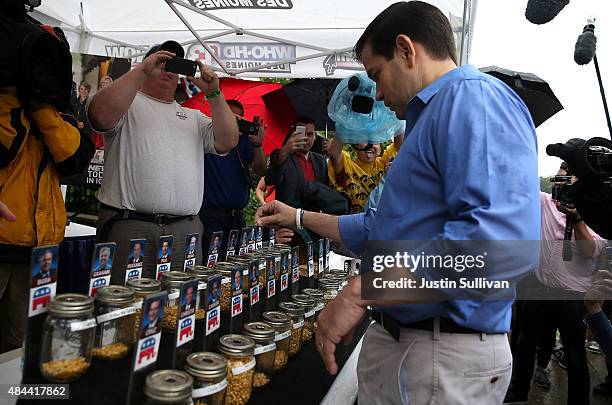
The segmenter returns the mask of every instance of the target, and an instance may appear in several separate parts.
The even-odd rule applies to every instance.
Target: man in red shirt
[[[299,117],[287,134],[282,148],[273,151],[270,157],[270,164],[265,177],[266,186],[274,185],[276,192],[276,199],[296,207],[303,207],[305,185],[310,182],[319,182],[329,187],[326,158],[322,155],[311,151],[316,135],[315,124],[313,120],[307,117]],[[305,135],[295,130],[300,126],[305,127]]]

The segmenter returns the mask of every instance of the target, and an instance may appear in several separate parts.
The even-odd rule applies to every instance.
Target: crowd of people
[[[373,323],[364,339],[358,364],[359,403],[405,403],[486,404],[526,401],[534,373],[537,385],[550,386],[546,369],[556,345],[556,330],[560,331],[563,358],[568,372],[568,404],[589,404],[590,393],[589,371],[586,359],[587,324],[604,353],[611,354],[612,329],[602,302],[611,289],[612,279],[606,269],[606,242],[584,223],[576,210],[539,191],[535,126],[524,102],[508,86],[470,66],[457,66],[455,39],[449,21],[439,9],[424,2],[414,1],[392,4],[371,22],[355,46],[356,55],[376,85],[376,97],[406,122],[406,129],[383,149],[379,144],[344,145],[337,139],[321,141],[321,154],[312,150],[317,136],[314,120],[300,116],[288,130],[282,146],[266,157],[262,148],[267,126],[260,120],[257,134],[241,134],[237,120],[247,119],[240,101],[224,99],[216,73],[199,61],[200,77],[190,78],[210,102],[210,116],[181,106],[174,98],[179,75],[164,70],[164,63],[174,57],[184,57],[183,47],[171,39],[150,49],[141,64],[116,80],[102,77],[98,92],[90,97],[91,85],[80,83],[75,101],[76,127],[64,121],[54,106],[44,104],[30,110],[21,104],[13,82],[0,82],[0,250],[0,353],[21,345],[27,304],[31,247],[62,242],[66,215],[59,188],[59,176],[84,170],[93,152],[92,143],[105,148],[105,171],[99,198],[102,207],[98,218],[96,242],[116,242],[113,263],[127,263],[132,239],[145,238],[142,277],[155,277],[158,242],[163,235],[174,235],[174,251],[184,252],[187,234],[200,234],[203,249],[196,249],[196,261],[201,263],[212,238],[224,232],[216,253],[223,257],[232,230],[243,229],[250,192],[254,188],[261,204],[256,215],[256,225],[276,227],[276,241],[295,244],[314,233],[344,245],[351,254],[361,255],[367,241],[438,240],[511,240],[540,241],[538,248],[513,258],[522,274],[511,274],[521,288],[537,291],[537,301],[443,300],[429,303],[368,301],[361,299],[361,277],[354,278],[320,314],[316,336],[317,348],[330,374],[338,371],[333,352],[371,308]],[[117,265],[112,268],[111,283],[124,284],[126,267]],[[564,244],[566,219],[574,222],[573,240]],[[610,375],[595,391],[612,395]],[[183,270],[183,262],[174,260],[172,270]],[[565,247],[571,249],[572,260],[566,260]]]

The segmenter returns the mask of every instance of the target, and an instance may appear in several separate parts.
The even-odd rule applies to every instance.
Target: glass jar
[[[185,371],[191,375],[194,381],[192,395],[194,405],[224,405],[226,395],[227,381],[227,362],[225,358],[219,354],[208,352],[191,353],[186,360]]]
[[[191,396],[193,383],[193,379],[188,373],[178,370],[158,370],[147,375],[145,382],[144,392],[148,399],[143,403],[146,405],[192,405]]]
[[[298,304],[291,302],[281,302],[278,306],[280,311],[288,315],[291,320],[291,338],[289,350],[289,356],[292,357],[299,353],[300,349],[301,349],[302,333],[304,325],[304,309]]]
[[[133,338],[135,342],[142,318],[142,305],[144,298],[151,294],[154,294],[161,291],[161,282],[155,279],[147,278],[142,278],[136,279],[129,280],[125,285],[134,291],[134,299],[133,306],[136,308],[134,324],[134,331]]]
[[[92,313],[94,308],[92,297],[81,294],[68,293],[58,295],[51,300],[43,328],[41,355],[39,364],[42,375],[51,382],[62,383],[76,380],[87,371],[91,363],[92,349],[94,341],[96,323]]]
[[[243,405],[247,403],[251,396],[255,364],[254,352],[255,342],[250,338],[242,335],[234,334],[221,336],[218,346],[219,351],[227,358],[227,376],[228,384],[225,405]]]
[[[336,298],[338,291],[339,285],[337,281],[328,278],[324,278],[319,281],[319,289],[324,295],[324,305],[326,305],[332,300]]]
[[[161,277],[162,288],[168,293],[168,297],[165,310],[164,308],[162,323],[162,328],[167,331],[176,331],[177,327],[177,321],[181,283],[191,279],[190,275],[184,272],[174,271],[169,271],[162,273],[162,279]]]
[[[95,299],[95,315],[98,321],[94,347],[92,353],[94,357],[109,360],[116,360],[122,358],[128,353],[134,341],[134,332],[135,314],[136,310],[133,306],[134,300],[134,291],[130,288],[122,286],[111,285],[102,288],[97,291]]]
[[[302,342],[307,342],[311,340],[314,335],[315,331],[314,327],[315,319],[315,299],[305,294],[295,294],[291,296],[292,300],[303,308],[304,312],[304,328],[302,334]]]
[[[276,345],[274,341],[275,337],[275,331],[273,327],[263,322],[252,322],[244,325],[243,335],[251,338],[255,343],[255,347],[254,351],[256,362],[256,367],[253,379],[253,389],[257,390],[265,386],[269,383],[274,370],[274,365],[276,350]]]
[[[348,275],[345,273],[341,274],[337,273],[331,273],[333,274],[329,274],[325,275],[325,279],[332,280],[338,283],[338,291],[341,291],[348,283]]]
[[[205,266],[199,265],[195,265],[197,266],[187,267],[187,272],[193,280],[198,280],[198,292],[196,302],[196,320],[204,320],[206,316],[206,291],[207,281],[209,277],[216,274],[215,271]]]
[[[220,303],[221,311],[225,313],[230,311],[231,303],[232,299],[231,280],[231,270],[237,265],[227,262],[218,262],[212,268],[215,273],[222,275],[221,286],[221,292]]]
[[[276,345],[276,349],[274,361],[274,372],[283,369],[287,363],[289,355],[289,350],[291,339],[291,319],[284,313],[277,311],[269,311],[263,313],[262,317],[264,322],[274,328],[275,332],[274,340]]]
[[[302,293],[314,299],[315,303],[315,309],[314,307],[315,313],[314,332],[316,335],[317,327],[317,321],[320,311],[324,308],[325,304],[324,298],[324,294],[321,290],[315,289],[303,289]]]

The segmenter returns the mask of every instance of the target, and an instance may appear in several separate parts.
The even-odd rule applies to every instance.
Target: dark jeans
[[[528,394],[534,369],[534,357],[536,353],[536,349],[543,335],[548,336],[559,328],[568,364],[568,404],[589,404],[589,391],[590,383],[584,342],[586,333],[586,329],[583,319],[586,312],[582,299],[575,299],[567,300],[525,301],[521,306],[522,323],[515,354],[515,361],[512,385],[513,391],[520,397]]]
[[[201,210],[199,215],[203,225],[202,249],[204,260],[204,264],[206,264],[208,257],[208,252],[213,232],[223,231],[223,238],[219,257],[217,261],[225,261],[227,243],[230,231],[242,229],[245,225],[244,216],[223,216],[216,213],[209,213],[204,209]]]

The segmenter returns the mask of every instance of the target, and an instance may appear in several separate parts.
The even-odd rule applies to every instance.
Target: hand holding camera
[[[268,126],[264,124],[263,119],[261,119],[257,116],[254,115],[253,122],[257,127],[257,132],[248,134],[249,140],[254,147],[262,147],[263,138],[265,137],[265,133]]]
[[[296,126],[295,130],[290,138],[287,142],[283,147],[283,148],[287,154],[292,154],[298,151],[303,151],[307,149],[308,142],[308,138],[306,135],[306,130],[305,126]]]
[[[219,79],[212,69],[203,64],[200,60],[196,61],[200,71],[200,77],[196,78],[192,76],[188,76],[188,80],[189,79],[199,88],[207,94],[218,91],[220,90]]]
[[[165,62],[173,58],[176,54],[166,51],[159,51],[150,55],[144,59],[140,67],[144,73],[148,76],[153,76],[153,77],[161,75],[165,71],[164,66]]]

